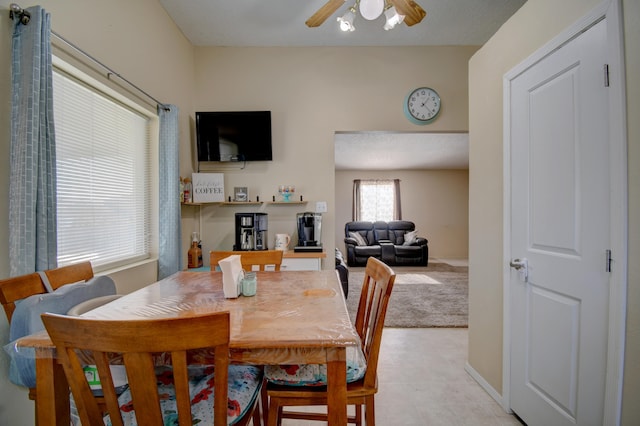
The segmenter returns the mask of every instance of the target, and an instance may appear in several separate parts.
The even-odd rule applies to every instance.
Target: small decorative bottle
[[[191,178],[186,177],[188,178],[184,178],[184,202],[187,203],[191,203],[193,202],[192,193],[192,187]]]
[[[200,244],[199,238],[197,232],[192,232],[192,242],[191,247],[188,251],[188,268],[199,268],[203,266],[202,250]]]
[[[184,182],[182,177],[180,177],[179,186],[180,196],[179,194],[180,199],[180,203],[184,203],[185,202],[184,195]]]

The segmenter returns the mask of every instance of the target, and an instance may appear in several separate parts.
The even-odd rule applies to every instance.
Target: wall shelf
[[[255,201],[256,202],[250,201],[246,202],[236,201],[232,201],[228,202],[222,202],[218,204],[225,205],[232,205],[236,206],[241,205],[261,205],[264,203],[260,201],[261,202]]]
[[[181,205],[190,206],[214,205],[218,205],[227,206],[232,205],[236,206],[243,205],[261,205],[265,203],[261,202],[235,202],[231,201],[233,202],[201,202],[181,203]]]
[[[199,202],[181,203],[181,205],[186,206],[202,206],[209,205],[232,206],[249,206],[253,205],[255,206],[264,204],[271,205],[279,206],[292,205],[305,205],[309,202],[305,201],[274,201],[264,202],[260,201],[238,202],[231,201],[231,202],[225,201],[227,202]]]
[[[267,204],[272,205],[300,205],[307,204],[307,201],[288,201],[290,202],[282,201],[274,201],[270,202],[267,202]]]

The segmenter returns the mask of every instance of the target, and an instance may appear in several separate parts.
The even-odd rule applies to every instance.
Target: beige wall
[[[403,115],[402,102],[410,90],[421,85],[430,85],[438,91],[444,102],[439,118],[429,126],[429,130],[467,131],[467,62],[477,47],[352,48],[197,48],[196,53],[196,93],[194,99],[195,110],[263,109],[272,111],[274,162],[248,163],[245,170],[224,168],[226,189],[231,192],[234,186],[248,186],[251,199],[257,194],[264,200],[270,200],[279,184],[293,184],[309,203],[305,206],[265,206],[239,209],[226,206],[183,207],[183,214],[194,219],[185,222],[186,231],[197,230],[200,217],[204,253],[212,249],[230,249],[233,242],[233,219],[235,211],[266,211],[269,215],[270,245],[276,232],[295,233],[295,213],[302,211],[315,211],[315,201],[327,201],[329,211],[323,215],[323,244],[329,251],[335,247],[334,230],[344,224],[336,221],[334,199],[334,131],[402,131],[426,129],[409,123]],[[324,262],[324,268],[333,268],[333,262]]]
[[[335,171],[335,206],[336,224],[335,233],[336,247],[340,248],[346,257],[344,242],[344,224],[352,220],[352,192],[354,179],[401,179],[402,218],[415,223],[419,236],[429,239],[429,257],[444,258],[466,259],[468,255],[468,170],[395,170],[393,171]]]
[[[192,78],[194,74],[194,49],[155,0],[139,0],[132,2],[125,0],[98,1],[92,0],[68,2],[42,0],[36,3],[43,6],[51,15],[52,29],[119,73],[161,101],[176,104],[180,109],[180,138],[189,144],[188,121],[192,105]],[[0,231],[0,241],[8,241],[8,194],[10,130],[10,50],[12,26],[8,11],[10,0],[0,0],[0,80],[0,146],[3,153],[0,157]],[[8,381],[8,358],[1,350],[0,359],[0,425],[34,425],[33,403],[28,400],[26,390],[15,386]],[[125,292],[155,280],[155,264],[147,264],[126,272],[121,271],[114,274],[119,291]],[[4,243],[0,247],[0,278],[8,276],[8,247]],[[4,315],[0,315],[0,340],[4,346],[8,339],[8,325]],[[18,4],[27,8],[31,3]]]
[[[503,202],[502,136],[503,128],[502,80],[504,74],[599,4],[596,0],[574,0],[559,2],[551,0],[530,0],[471,58],[469,71],[470,145],[470,164],[469,209],[470,225],[469,262],[470,266],[469,311],[469,364],[500,394],[502,386],[502,280]],[[625,32],[628,95],[629,141],[629,182],[630,188],[629,275],[627,355],[623,409],[624,424],[637,424],[640,413],[637,403],[633,400],[640,393],[638,385],[639,377],[637,355],[640,351],[638,330],[640,269],[635,259],[640,258],[640,243],[639,220],[640,194],[638,172],[640,133],[637,117],[640,113],[637,76],[640,72],[639,60],[638,1],[625,1],[624,5],[627,28]]]

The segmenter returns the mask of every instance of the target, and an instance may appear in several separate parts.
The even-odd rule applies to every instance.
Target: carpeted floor
[[[453,266],[446,263],[430,261],[428,267],[392,267],[396,273],[396,279],[387,312],[385,327],[406,328],[454,327],[468,327],[468,268],[461,266]],[[351,318],[355,320],[360,291],[364,275],[364,268],[349,268],[349,292],[347,300],[347,305]]]

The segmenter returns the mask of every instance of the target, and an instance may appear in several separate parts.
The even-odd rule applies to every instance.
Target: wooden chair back
[[[30,274],[0,280],[0,299],[9,323],[11,322],[12,316],[16,306],[14,302],[36,294],[42,294],[48,292],[39,274],[35,272]]]
[[[86,281],[94,277],[94,274],[91,262],[87,261],[44,271],[45,274],[53,290],[57,289],[63,285],[82,281]]]
[[[395,273],[389,266],[377,259],[370,257],[367,262],[365,269],[365,274],[355,322],[355,327],[361,339],[362,349],[367,361],[365,376],[360,380],[347,384],[347,403],[355,406],[355,414],[348,417],[348,423],[362,424],[362,405],[365,407],[365,424],[375,426],[375,404],[374,397],[377,392],[377,367],[385,317],[389,301],[395,280]],[[313,386],[298,386],[276,385],[269,383],[266,392],[269,399],[268,413],[264,416],[269,425],[281,424],[283,418],[327,421],[327,412],[297,411],[284,410],[285,406],[327,406],[327,392],[326,387]]]
[[[370,257],[367,262],[365,269],[365,274],[363,283],[356,317],[355,326],[361,340],[363,352],[367,360],[367,368],[364,379],[364,387],[374,387],[377,380],[377,369],[379,354],[387,308],[396,277],[395,272],[387,265],[378,259]]]
[[[214,270],[220,260],[232,255],[240,255],[243,269],[247,271],[253,270],[253,266],[257,266],[259,271],[265,271],[265,267],[268,265],[274,265],[274,271],[280,271],[283,257],[283,251],[279,250],[257,250],[255,251],[210,251],[210,261],[211,269]]]
[[[100,320],[50,314],[42,314],[43,322],[56,348],[58,358],[63,366],[82,424],[92,425],[103,424],[103,411],[93,394],[83,371],[83,362],[80,358],[79,351],[84,355],[91,353],[98,370],[107,410],[113,425],[122,425],[122,418],[109,364],[110,354],[122,354],[138,423],[146,425],[163,425],[163,415],[161,411],[153,355],[157,353],[170,353],[175,385],[179,424],[192,424],[187,365],[187,350],[212,347],[215,352],[215,376],[214,425],[227,425],[227,387],[229,356],[230,323],[229,312],[216,312],[200,316],[139,320]]]

